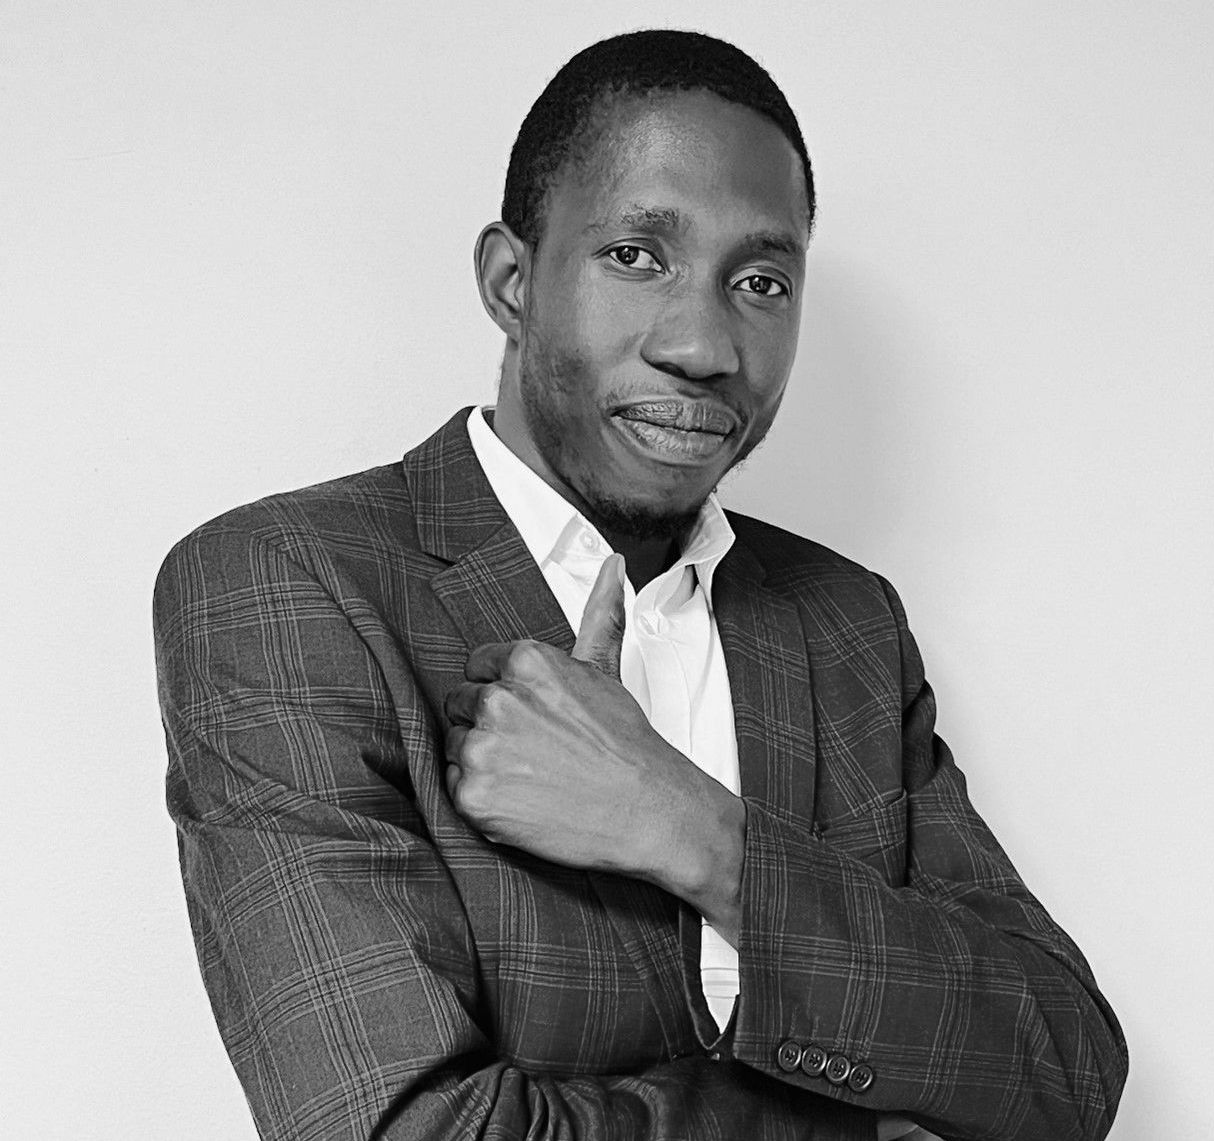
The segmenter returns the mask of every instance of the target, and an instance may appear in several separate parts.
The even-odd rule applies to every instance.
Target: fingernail
[[[623,588],[625,580],[625,572],[626,568],[624,556],[616,552],[612,557],[616,559],[616,570],[617,584]]]

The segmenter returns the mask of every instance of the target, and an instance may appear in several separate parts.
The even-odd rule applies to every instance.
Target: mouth
[[[653,401],[628,405],[613,411],[612,419],[629,439],[643,450],[669,462],[697,462],[709,459],[726,448],[727,442],[741,427],[739,419],[728,409],[716,404],[675,401]]]

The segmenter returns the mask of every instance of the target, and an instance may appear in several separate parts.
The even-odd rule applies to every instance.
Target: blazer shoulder
[[[822,544],[765,521],[728,510],[727,515],[739,542],[762,564],[767,587],[801,598],[828,598],[841,607],[844,613],[853,614],[859,609],[875,608],[877,614],[904,622],[901,606],[895,591],[884,577],[854,560]]]
[[[193,582],[205,592],[216,587],[251,584],[265,564],[261,554],[272,549],[307,565],[329,564],[345,555],[355,556],[407,550],[416,534],[410,496],[399,461],[294,490],[273,494],[234,508],[200,525],[172,546],[156,577],[157,598],[174,585]]]
[[[769,579],[829,577],[856,579],[875,578],[874,572],[844,555],[822,544],[765,521],[728,510],[726,514],[740,543],[752,551],[763,565]]]

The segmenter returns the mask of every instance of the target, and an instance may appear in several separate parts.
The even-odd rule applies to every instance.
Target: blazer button
[[[776,1061],[780,1070],[787,1073],[796,1071],[801,1061],[802,1051],[798,1043],[791,1039],[787,1039],[780,1043],[776,1053]]]
[[[875,1074],[871,1067],[863,1062],[852,1067],[851,1071],[847,1079],[847,1084],[851,1090],[857,1093],[864,1093],[874,1084]]]
[[[837,1054],[830,1057],[826,1065],[825,1076],[830,1083],[836,1085],[842,1085],[848,1080],[852,1067],[849,1059],[845,1055]]]
[[[819,1046],[810,1044],[804,1051],[800,1060],[800,1067],[803,1073],[810,1077],[820,1077],[826,1069],[828,1061],[827,1053]]]

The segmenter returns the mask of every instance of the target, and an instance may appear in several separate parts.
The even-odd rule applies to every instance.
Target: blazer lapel
[[[428,440],[404,458],[404,474],[412,494],[419,541],[424,551],[450,564],[435,574],[430,585],[470,649],[482,644],[530,638],[547,642],[569,652],[575,639],[556,600],[517,531],[494,494],[468,438],[466,423],[470,409],[464,409]]]
[[[467,436],[467,408],[405,459],[405,475],[412,491],[420,543],[427,552],[451,563],[431,578],[432,589],[470,650],[485,643],[535,639],[570,653],[576,639],[560,607],[522,539],[492,491]],[[676,902],[650,883],[610,874],[591,872],[587,877],[644,985],[671,1047],[685,1038],[686,1015]]]
[[[713,599],[714,611],[726,661],[734,712],[742,793],[784,819],[806,825],[813,819],[816,766],[815,721],[811,674],[806,635],[797,605],[765,583],[765,571],[755,554],[738,539],[714,574]]]
[[[529,639],[546,642],[568,653],[574,648],[574,636],[558,603],[513,524],[507,519],[486,541],[432,579],[432,589],[463,636],[470,650],[481,644]]]

